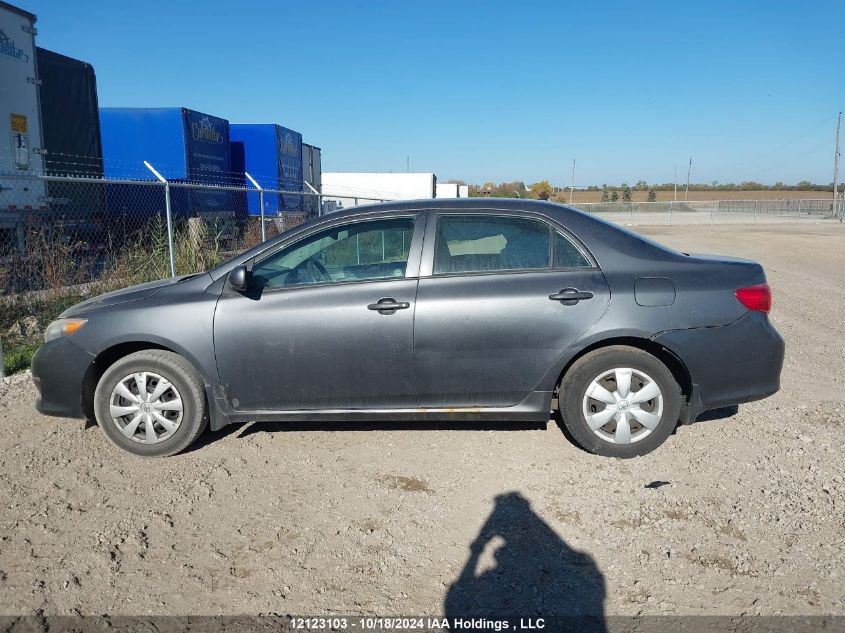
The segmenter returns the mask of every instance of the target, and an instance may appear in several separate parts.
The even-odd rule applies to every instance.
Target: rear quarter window
[[[554,246],[554,268],[591,268],[592,264],[580,249],[568,238],[560,232],[556,232]]]

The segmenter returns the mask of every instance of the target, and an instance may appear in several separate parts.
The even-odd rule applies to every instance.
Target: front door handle
[[[382,298],[377,302],[366,306],[370,310],[377,311],[381,314],[389,315],[393,314],[398,310],[407,309],[411,306],[409,302],[398,302],[392,298]]]
[[[594,294],[588,291],[581,291],[576,288],[564,288],[558,293],[549,295],[549,299],[559,301],[565,305],[574,305],[583,300],[587,300],[593,298]]]

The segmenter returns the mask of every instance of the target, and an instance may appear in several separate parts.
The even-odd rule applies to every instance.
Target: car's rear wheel
[[[560,410],[565,426],[576,442],[587,451],[601,455],[628,458],[646,454],[661,445],[675,428],[679,418],[681,403],[681,391],[673,375],[661,361],[644,351],[626,346],[612,346],[592,351],[576,361],[561,381],[559,398]]]
[[[172,352],[161,350],[143,350],[129,355],[119,360],[106,370],[97,385],[94,400],[97,421],[109,440],[119,447],[137,455],[151,457],[169,456],[184,450],[200,435],[207,425],[206,406],[202,383],[193,367],[182,357]]]

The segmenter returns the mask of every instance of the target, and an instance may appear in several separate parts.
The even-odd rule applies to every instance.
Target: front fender
[[[104,341],[102,347],[93,355],[90,370],[95,370],[97,359],[110,356],[114,352],[125,346],[131,346],[130,349],[159,348],[168,350],[178,354],[190,362],[201,378],[206,395],[208,413],[212,430],[217,430],[230,423],[229,417],[220,407],[218,402],[219,394],[216,394],[217,383],[216,366],[207,367],[200,356],[171,338],[152,334],[132,334],[128,333],[112,337]]]

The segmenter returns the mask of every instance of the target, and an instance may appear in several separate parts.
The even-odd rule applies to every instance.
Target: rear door
[[[483,213],[432,213],[428,220],[417,299],[414,330],[415,363],[420,407],[483,407],[516,405],[538,388],[539,383],[562,353],[603,315],[609,303],[609,286],[590,255],[578,240],[539,216],[487,211]]]

